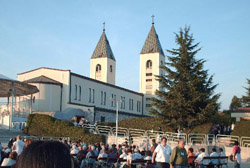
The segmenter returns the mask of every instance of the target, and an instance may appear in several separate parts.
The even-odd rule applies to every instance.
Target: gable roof
[[[23,74],[32,72],[38,70],[42,69],[46,69],[58,71],[71,71],[69,70],[65,70],[53,68],[45,67],[42,67],[38,68],[24,72],[16,74],[18,75],[22,75]]]
[[[164,55],[164,53],[161,46],[158,36],[155,29],[154,24],[152,24],[152,26],[145,42],[141,51],[141,54],[154,53],[160,53],[160,54]]]
[[[40,83],[51,84],[63,86],[61,85],[63,84],[57,81],[47,77],[43,75],[36,77],[25,81],[23,82],[30,83]]]
[[[91,59],[100,58],[104,58],[106,57],[111,59],[115,61],[115,57],[114,56],[108,40],[106,36],[105,31],[103,31],[103,32],[94,51],[92,55]]]

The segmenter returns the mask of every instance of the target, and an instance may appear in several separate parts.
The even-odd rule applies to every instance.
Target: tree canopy
[[[155,92],[156,96],[151,99],[151,106],[150,113],[164,118],[167,124],[174,128],[180,127],[185,127],[197,125],[205,122],[218,111],[219,105],[217,102],[220,96],[219,94],[214,94],[214,90],[217,85],[212,83],[213,77],[208,75],[208,70],[204,70],[205,59],[196,59],[195,57],[200,50],[199,43],[194,43],[194,39],[192,34],[190,34],[190,27],[186,27],[175,34],[175,41],[178,47],[167,51],[171,55],[167,57],[168,61],[160,67],[165,73],[165,74],[155,77],[160,83],[160,89]]]

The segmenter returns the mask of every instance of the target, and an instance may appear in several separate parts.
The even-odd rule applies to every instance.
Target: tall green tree
[[[239,98],[236,96],[234,96],[231,101],[230,107],[230,111],[238,111],[236,110],[240,107],[242,107],[242,102],[241,98]]]
[[[152,114],[163,117],[168,125],[169,124],[172,128],[176,128],[179,126],[184,127],[197,125],[206,122],[213,115],[218,111],[219,105],[217,102],[220,95],[218,94],[214,94],[214,90],[217,85],[213,85],[212,81],[213,77],[208,75],[208,70],[204,70],[204,66],[205,60],[201,59],[196,59],[195,57],[200,50],[198,42],[194,44],[194,40],[193,35],[189,33],[191,27],[185,27],[184,29],[180,29],[179,33],[175,33],[175,41],[178,47],[171,50],[166,51],[171,54],[167,57],[169,61],[159,68],[165,71],[165,75],[157,76],[156,75],[156,79],[160,82],[161,89],[156,91],[156,96],[151,99],[151,103],[152,107],[150,111]]]
[[[246,90],[246,96],[242,96],[243,106],[246,107],[250,107],[250,79],[247,79],[247,81],[248,87],[244,87]]]

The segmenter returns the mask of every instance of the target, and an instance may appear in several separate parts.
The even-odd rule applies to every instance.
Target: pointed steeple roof
[[[103,32],[95,49],[92,55],[91,59],[99,58],[103,58],[106,57],[114,60],[115,62],[115,58],[114,56],[108,40],[105,33],[105,28],[103,28]]]
[[[150,31],[145,42],[141,51],[141,54],[154,53],[159,53],[163,55],[164,55],[164,53],[161,46],[159,39],[154,26],[154,22],[152,22],[152,26]]]

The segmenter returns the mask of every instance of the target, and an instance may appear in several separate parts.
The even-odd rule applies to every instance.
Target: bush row
[[[71,122],[57,119],[47,115],[35,114],[30,114],[28,117],[27,125],[24,129],[24,133],[29,134],[27,135],[42,136],[65,137],[69,137],[73,139],[77,138],[81,139],[87,143],[93,143],[100,142],[104,140],[104,137],[101,135],[90,134],[86,129],[75,127]]]
[[[162,131],[167,132],[176,132],[176,130],[175,130],[169,126],[168,125],[162,118],[156,117],[136,117],[138,118],[123,119],[119,121],[119,127],[130,128],[148,130],[153,130],[157,131],[159,126],[161,127]],[[188,128],[184,128],[184,130],[182,130],[186,133],[201,133],[208,134],[212,126],[212,123],[205,123],[207,124],[202,124],[194,127]],[[109,123],[102,123],[102,125],[115,127],[115,123],[111,123],[107,122]]]
[[[239,136],[245,136],[250,137],[250,121],[245,121],[243,120],[235,123],[235,127],[233,131],[232,135]]]

